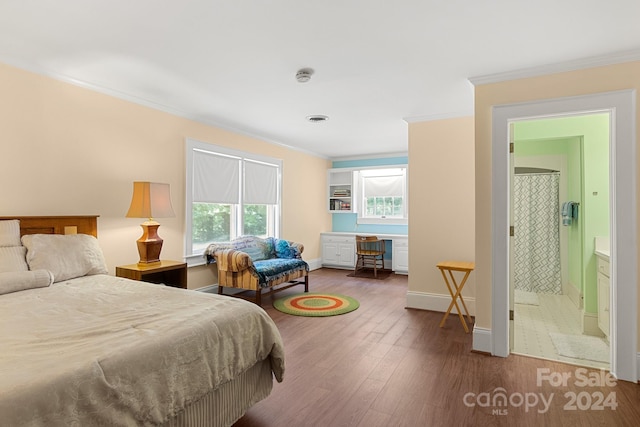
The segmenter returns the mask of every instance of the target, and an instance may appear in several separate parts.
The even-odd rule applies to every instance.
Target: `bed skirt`
[[[270,360],[266,359],[250,368],[233,380],[224,384],[217,389],[207,394],[203,398],[187,407],[175,417],[164,424],[165,427],[226,427],[230,426],[244,415],[247,409],[269,395],[273,386],[273,379]]]

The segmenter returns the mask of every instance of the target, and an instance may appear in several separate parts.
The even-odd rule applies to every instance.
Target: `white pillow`
[[[0,247],[13,246],[20,246],[20,224],[19,220],[4,220],[0,222]]]
[[[28,271],[29,269],[26,260],[26,248],[22,246],[10,246],[8,247],[0,247],[0,273],[5,272]]]
[[[35,234],[22,236],[22,243],[27,249],[26,260],[31,270],[44,269],[51,271],[56,282],[87,275],[108,274],[103,254],[96,238],[92,236],[83,234],[70,235]]]
[[[18,291],[43,287],[46,287],[52,284],[54,280],[52,273],[46,270],[37,270],[33,271],[28,271],[6,272],[0,273],[0,295]]]

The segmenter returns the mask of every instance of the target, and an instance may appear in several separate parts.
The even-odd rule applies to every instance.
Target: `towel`
[[[569,226],[572,224],[572,220],[577,220],[578,214],[579,203],[570,201],[568,202],[563,202],[561,212],[563,226]]]
[[[570,226],[572,222],[572,202],[564,202],[562,205],[561,215],[562,217],[562,225],[565,226]]]

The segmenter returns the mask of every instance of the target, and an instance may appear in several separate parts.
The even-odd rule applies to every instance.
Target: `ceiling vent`
[[[310,68],[301,68],[296,74],[296,80],[300,83],[304,83],[308,82],[311,78],[311,77],[314,72],[314,70]]]
[[[327,121],[329,118],[328,116],[324,115],[309,115],[311,116],[307,116],[306,118],[309,122],[316,123]]]

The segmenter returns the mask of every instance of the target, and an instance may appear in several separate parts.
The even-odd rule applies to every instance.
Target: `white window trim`
[[[397,225],[408,225],[408,196],[409,192],[408,185],[408,164],[400,164],[398,165],[384,165],[354,169],[356,185],[356,190],[357,206],[361,207],[357,211],[356,223],[359,224]],[[386,169],[405,169],[404,196],[404,201],[403,205],[404,211],[404,218],[384,218],[376,217],[374,218],[362,216],[365,209],[363,197],[362,175],[358,172],[368,170],[383,170]]]
[[[274,224],[273,237],[279,237],[281,228],[282,184],[282,160],[248,152],[233,149],[209,143],[203,142],[190,138],[186,138],[185,150],[186,162],[185,217],[185,243],[184,247],[185,253],[184,258],[189,267],[206,264],[202,253],[192,253],[192,222],[193,166],[193,150],[202,150],[263,163],[276,165],[278,169],[277,186],[277,202],[274,214],[275,218]],[[241,218],[237,218],[236,222],[241,221]]]

